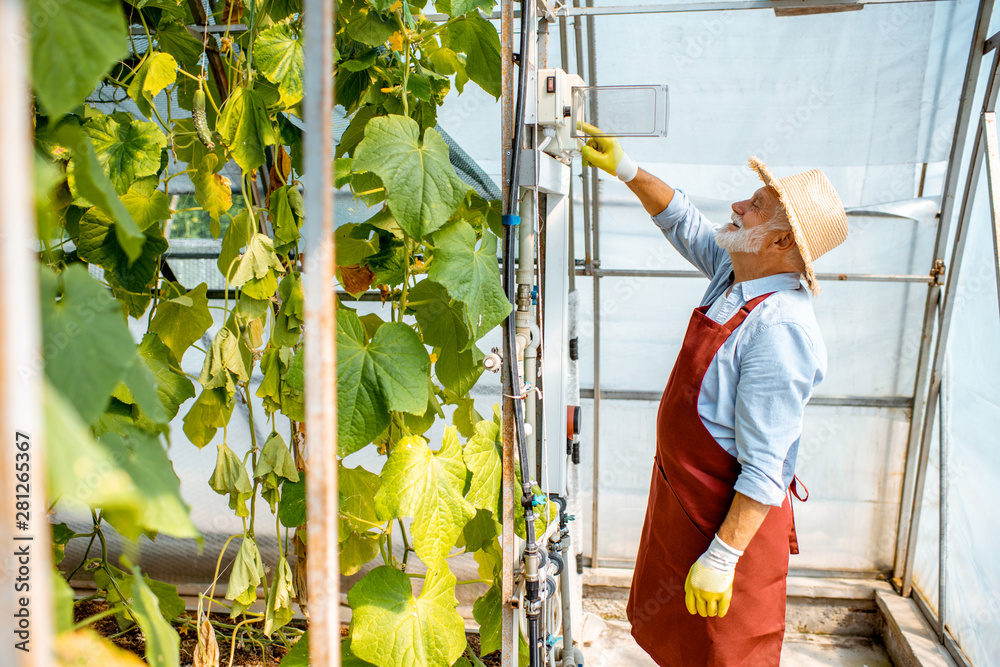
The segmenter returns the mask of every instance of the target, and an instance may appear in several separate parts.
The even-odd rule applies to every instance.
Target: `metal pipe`
[[[585,275],[590,275],[593,270],[591,247],[591,231],[590,227],[591,213],[590,185],[585,168],[581,166],[582,195],[585,267]],[[573,19],[575,47],[576,73],[586,80],[583,61],[583,54],[584,50],[582,37],[581,24],[582,19],[578,16]],[[573,0],[573,7],[579,8],[579,0]],[[568,204],[572,207],[576,205],[571,197]]]
[[[337,398],[335,301],[333,295],[335,246],[333,213],[332,166],[333,143],[331,118],[333,110],[332,47],[334,40],[334,4],[323,0],[303,0],[303,15],[309,17],[304,26],[305,63],[303,105],[306,137],[304,160],[304,196],[306,213],[303,231],[306,259],[304,292],[305,300],[305,396],[307,459],[306,471],[308,543],[307,584],[310,619],[310,659],[312,664],[340,666],[340,622],[337,455]]]
[[[994,110],[1000,88],[1000,78],[997,71],[1000,66],[1000,51],[996,51],[983,102],[984,119],[978,126],[953,243],[950,258],[950,267],[942,297],[937,338],[929,367],[931,385],[923,418],[923,426],[917,448],[919,454],[914,478],[907,536],[901,579],[901,592],[905,596],[911,592],[917,534],[922,508],[922,499],[927,470],[928,452],[933,431],[933,417],[944,361],[957,294],[959,277],[969,230],[975,194],[984,160],[982,158],[986,148],[985,125],[985,114]]]
[[[580,9],[565,7],[561,8],[558,14],[594,16],[695,12],[708,11],[721,11],[767,9],[796,9],[828,7],[832,8],[881,4],[896,4],[943,1],[941,0],[865,0],[861,2],[854,0],[733,0],[723,1],[607,7],[589,7]]]
[[[514,410],[512,397],[503,397],[502,476],[502,542],[504,546],[501,569],[501,666],[513,667],[517,664],[519,628],[515,623],[514,610],[510,602],[514,593],[513,578],[515,555],[510,545],[515,544],[514,523],[515,486],[514,449]],[[502,183],[506,184],[509,178],[510,160],[512,155],[514,99],[513,64],[513,0],[500,0],[502,18],[500,26],[502,91],[501,96],[501,157]],[[510,387],[510,364],[502,364],[502,388]],[[502,190],[503,209],[507,210],[509,193],[505,186]]]
[[[52,571],[50,526],[46,520],[46,446],[43,412],[43,368],[33,181],[33,158],[30,90],[26,46],[29,42],[22,0],[0,0],[0,62],[0,90],[0,143],[5,158],[0,163],[0,200],[4,206],[0,221],[0,272],[0,374],[0,423],[3,444],[0,448],[0,542],[3,546],[0,567],[6,576],[0,590],[0,626],[5,643],[4,652],[11,667],[48,667],[52,665],[55,628],[52,611]],[[28,508],[23,517],[15,515],[15,509],[23,511],[25,501]],[[15,534],[15,519],[25,519],[19,523]],[[19,560],[26,553],[29,563]],[[16,650],[20,641],[24,650]]]
[[[816,273],[817,279],[822,281],[841,282],[887,282],[910,283],[928,283],[933,279],[928,275],[906,274],[859,274],[837,273]],[[704,274],[695,270],[664,270],[622,269],[606,269],[594,268],[593,275],[603,277],[639,277],[662,278],[703,278]],[[587,275],[586,270],[576,269],[575,274],[580,275]]]
[[[948,511],[949,479],[948,481],[949,433],[948,392],[946,391],[947,375],[943,376],[939,405],[939,564],[938,609],[938,641],[944,645],[946,632],[947,590],[948,539],[949,520]]]
[[[912,398],[905,396],[852,396],[818,395],[811,398],[807,405],[818,407],[862,407],[896,409],[910,409],[912,405]],[[662,391],[624,390],[605,390],[601,389],[601,398],[609,400],[622,400],[658,402],[662,396]],[[579,397],[587,399],[593,399],[595,394],[594,388],[581,388]]]

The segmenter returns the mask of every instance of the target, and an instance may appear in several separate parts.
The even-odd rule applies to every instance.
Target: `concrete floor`
[[[782,654],[781,663],[790,667],[818,667],[822,666],[857,667],[893,667],[884,649],[876,640],[861,637],[791,633],[786,633]],[[630,634],[630,627],[627,621],[604,619],[593,613],[586,613],[583,634],[583,651],[587,667],[656,667],[656,663],[636,644]]]

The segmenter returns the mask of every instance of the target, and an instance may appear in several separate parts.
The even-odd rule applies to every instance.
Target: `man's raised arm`
[[[694,207],[683,193],[675,197],[675,190],[657,177],[639,168],[635,161],[625,153],[615,138],[600,135],[600,129],[582,122],[581,129],[592,136],[581,149],[584,165],[593,165],[623,181],[639,199],[642,206],[677,251],[704,275],[711,278],[727,255],[714,240],[715,227]]]

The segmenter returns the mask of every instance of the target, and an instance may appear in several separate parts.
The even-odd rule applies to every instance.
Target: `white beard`
[[[716,228],[714,238],[717,244],[725,250],[731,253],[735,252],[752,254],[761,251],[771,231],[768,224],[749,229],[745,227],[741,216],[734,213],[731,219],[738,230],[729,230],[725,224]]]

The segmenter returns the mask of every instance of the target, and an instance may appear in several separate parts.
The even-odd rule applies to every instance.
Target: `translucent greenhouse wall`
[[[583,73],[588,85],[668,84],[671,98],[670,130],[666,139],[623,139],[622,144],[641,166],[687,192],[712,221],[726,221],[730,202],[749,196],[759,182],[743,165],[750,154],[761,156],[779,177],[814,167],[825,170],[852,213],[849,242],[816,262],[819,272],[926,275],[930,268],[942,186],[978,2],[964,1],[867,6],[860,12],[777,18],[771,10],[596,16],[596,82]],[[849,570],[872,575],[893,570],[912,397],[927,287],[925,283],[826,282],[814,306],[829,349],[830,372],[816,394],[884,399],[888,407],[808,406],[797,470],[812,496],[794,509],[803,553],[792,559],[792,568],[816,574]],[[973,224],[951,339],[946,384],[953,480],[951,486],[948,627],[975,666],[1000,665],[1000,559],[996,558],[999,459],[995,434],[999,428],[1000,327],[985,201],[981,194]],[[697,305],[708,282],[701,278],[604,278],[600,279],[601,390],[654,394],[662,390],[677,352],[691,308]],[[634,559],[645,505],[654,441],[655,400],[605,399],[601,401],[598,494],[598,544],[591,544],[590,512],[584,513],[584,556],[596,554],[599,565],[628,567]],[[689,269],[660,235],[624,186],[600,174],[600,269]],[[477,90],[441,110],[440,123],[499,182],[499,108]],[[917,548],[915,586],[937,610],[937,449],[932,452]],[[576,276],[581,306],[580,381],[586,395],[593,396],[593,278]],[[582,477],[587,508],[593,494],[593,399],[583,399]],[[578,263],[585,258],[580,166],[574,165],[575,245]],[[548,66],[560,66],[559,31],[554,25],[549,34]],[[576,72],[572,19],[568,20],[568,71]],[[972,118],[973,134],[985,81],[980,81]],[[595,1],[597,8],[636,3]]]

